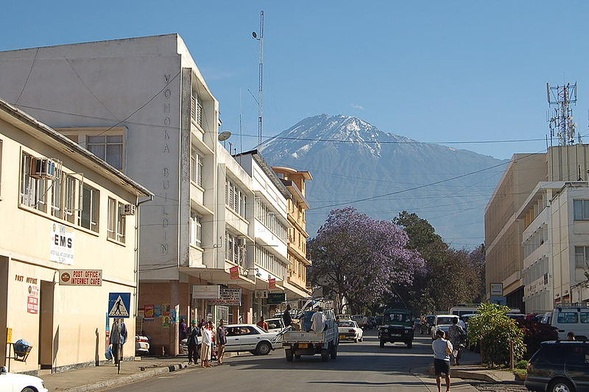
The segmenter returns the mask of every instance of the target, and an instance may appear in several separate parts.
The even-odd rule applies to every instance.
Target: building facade
[[[584,202],[589,196],[586,179],[589,162],[589,145],[577,145],[550,147],[547,153],[526,155],[522,154],[515,155],[487,207],[485,216],[486,238],[486,273],[488,298],[492,299],[491,284],[501,285],[507,305],[529,312],[541,312],[550,310],[558,303],[586,301],[584,270],[585,257],[585,247],[589,242],[589,231],[583,215]]]
[[[104,353],[108,345],[109,316],[124,317],[132,338],[135,327],[135,318],[137,314],[138,220],[141,204],[150,200],[153,195],[148,190],[64,136],[7,103],[0,101],[0,222],[0,305],[5,311],[0,313],[0,344],[8,353],[0,358],[0,365],[7,365],[13,373],[43,369],[55,371],[75,365],[93,363],[105,360]],[[13,343],[23,338],[32,348],[26,357],[15,355]],[[111,297],[118,294],[127,299],[119,308],[116,315],[112,313]],[[134,344],[131,338],[127,353],[133,356]]]
[[[206,319],[251,322],[268,308],[256,301],[256,291],[271,284],[280,291],[288,270],[287,237],[289,226],[286,209],[289,193],[271,170],[259,170],[257,161],[244,166],[223,148],[219,140],[219,103],[212,94],[183,41],[177,34],[0,52],[0,97],[30,110],[38,118],[120,170],[154,193],[154,201],[143,205],[140,224],[139,277],[137,332],[150,335],[153,353],[178,354],[180,342],[177,325],[180,319]]]

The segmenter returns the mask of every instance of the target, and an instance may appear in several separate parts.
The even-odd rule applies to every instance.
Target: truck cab
[[[380,343],[380,347],[384,347],[386,342],[394,343],[395,342],[402,342],[406,344],[408,348],[412,348],[412,344],[414,337],[414,331],[412,325],[412,314],[410,310],[404,309],[388,309],[384,311],[383,325],[379,326],[378,331],[378,336]]]

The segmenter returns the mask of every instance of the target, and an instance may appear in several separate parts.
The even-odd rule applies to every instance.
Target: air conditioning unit
[[[120,206],[120,211],[121,215],[135,215],[136,210],[136,206],[132,204],[124,204]]]
[[[30,172],[32,177],[38,178],[55,179],[57,174],[57,170],[56,169],[57,165],[55,161],[47,158],[31,158],[31,168]]]

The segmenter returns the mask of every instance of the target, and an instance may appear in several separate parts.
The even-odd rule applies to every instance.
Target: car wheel
[[[411,349],[412,347],[412,341],[408,341],[407,344],[406,342],[407,348]]]
[[[574,392],[575,390],[571,383],[567,380],[563,379],[557,379],[551,383],[548,389],[548,391],[553,392]]]
[[[292,350],[285,350],[286,359],[288,362],[292,362],[293,360],[293,354]]]
[[[359,339],[358,338],[354,338],[354,343],[358,343]]]
[[[256,350],[257,354],[260,355],[268,355],[270,352],[272,348],[269,342],[260,342],[257,347]]]
[[[329,359],[329,354],[327,349],[322,349],[321,352],[321,359],[323,362],[327,362]]]
[[[381,340],[380,343],[380,347],[383,348],[385,344],[385,341]]]
[[[302,355],[299,354],[295,355],[295,359],[299,360],[300,358],[301,360],[301,356]]]

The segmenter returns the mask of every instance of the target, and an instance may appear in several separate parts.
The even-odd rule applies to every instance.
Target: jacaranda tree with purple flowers
[[[342,313],[345,301],[350,308],[345,310],[354,313],[361,312],[365,306],[377,303],[388,293],[394,285],[410,285],[416,274],[424,273],[425,263],[417,251],[407,248],[408,238],[404,230],[391,221],[376,220],[358,212],[355,208],[349,207],[331,211],[325,224],[320,228],[316,237],[309,241],[307,249],[312,263],[309,277],[313,284],[320,285],[329,291],[340,307],[337,311]]]

